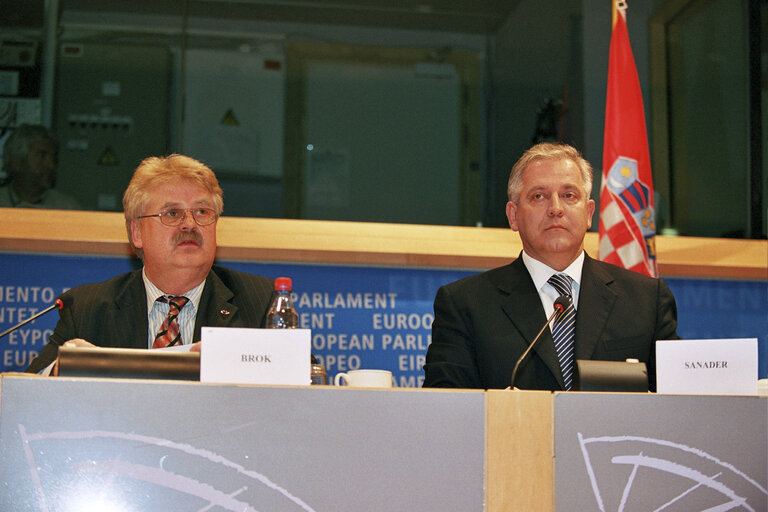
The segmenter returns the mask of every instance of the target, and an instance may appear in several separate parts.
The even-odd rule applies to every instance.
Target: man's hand
[[[193,343],[190,347],[190,352],[201,352],[201,341]]]
[[[62,345],[64,347],[97,347],[89,342],[83,339],[77,338],[69,340]],[[51,374],[53,376],[58,376],[58,358],[57,358],[52,369]]]

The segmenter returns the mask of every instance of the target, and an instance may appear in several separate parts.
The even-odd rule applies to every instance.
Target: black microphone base
[[[593,360],[576,360],[572,390],[577,391],[608,392],[649,392],[649,382],[646,364],[641,362],[603,361]]]

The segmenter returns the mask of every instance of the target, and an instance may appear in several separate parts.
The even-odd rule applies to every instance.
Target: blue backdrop
[[[271,277],[286,276],[293,278],[295,304],[299,312],[301,327],[311,329],[313,350],[326,366],[330,379],[338,372],[358,368],[378,368],[392,370],[400,387],[419,387],[423,379],[422,365],[430,337],[430,328],[433,317],[432,302],[439,286],[475,272],[436,269],[262,263],[219,261],[232,268]],[[762,281],[715,280],[665,278],[677,300],[679,316],[679,334],[685,338],[732,338],[755,337],[759,339],[759,377],[768,377],[768,285]],[[0,332],[50,305],[62,291],[81,284],[103,281],[115,275],[136,268],[137,261],[126,257],[93,257],[8,253],[0,253]],[[47,341],[58,316],[52,312],[0,340],[0,371],[22,371]]]

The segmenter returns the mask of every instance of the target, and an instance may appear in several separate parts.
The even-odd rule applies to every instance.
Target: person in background
[[[171,345],[192,344],[200,340],[202,326],[263,328],[274,287],[273,279],[235,271],[215,264],[217,221],[223,210],[223,193],[213,172],[201,162],[186,156],[175,154],[165,157],[148,157],[137,168],[124,194],[123,203],[127,234],[132,247],[143,263],[143,268],[113,278],[101,283],[82,285],[65,292],[64,304],[72,304],[60,310],[60,318],[47,344],[26,370],[31,373],[58,372],[55,363],[60,345],[135,348],[161,348]],[[199,344],[191,348],[199,350]]]
[[[442,286],[435,296],[431,343],[426,354],[424,387],[481,388],[509,388],[514,366],[554,310],[554,300],[563,295],[571,296],[573,306],[555,319],[519,370],[514,386],[525,389],[571,390],[575,359],[623,361],[631,357],[647,364],[650,390],[655,390],[655,344],[656,340],[677,339],[677,311],[674,297],[664,281],[592,259],[584,250],[584,237],[591,225],[595,204],[591,198],[592,168],[574,147],[560,144],[542,143],[529,148],[513,167],[508,182],[507,218],[511,229],[519,233],[523,248],[519,257],[510,264]]]
[[[44,208],[53,209],[79,209],[80,205],[74,198],[55,189],[58,151],[58,143],[52,133],[41,125],[19,125],[6,140],[3,147],[3,170],[8,181],[0,189],[0,207]]]

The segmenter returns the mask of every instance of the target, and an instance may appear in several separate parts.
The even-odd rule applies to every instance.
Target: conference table
[[[667,395],[628,393],[339,388],[331,386],[252,386],[184,381],[40,376],[10,373],[0,374],[0,510],[27,511],[267,510],[286,511],[513,511],[730,510],[763,511],[768,510],[768,397],[760,396]]]
[[[763,396],[670,395],[566,392],[335,388],[331,386],[256,386],[158,380],[69,377],[49,378],[5,372],[0,379],[0,511],[276,510],[283,511],[607,511],[768,510],[768,398]],[[522,250],[520,238],[508,229],[226,217],[219,220],[217,259],[340,266],[342,273],[358,267],[481,270],[505,264]],[[0,209],[5,221],[0,227],[0,252],[9,256],[50,256],[56,266],[69,255],[96,255],[108,262],[127,260],[131,254],[120,213]],[[714,297],[752,297],[753,287],[761,294],[767,274],[768,241],[656,237],[660,274],[709,286],[709,280],[720,279],[736,290]],[[598,234],[588,232],[584,248],[596,255]],[[763,323],[764,310],[759,299],[753,308]]]

